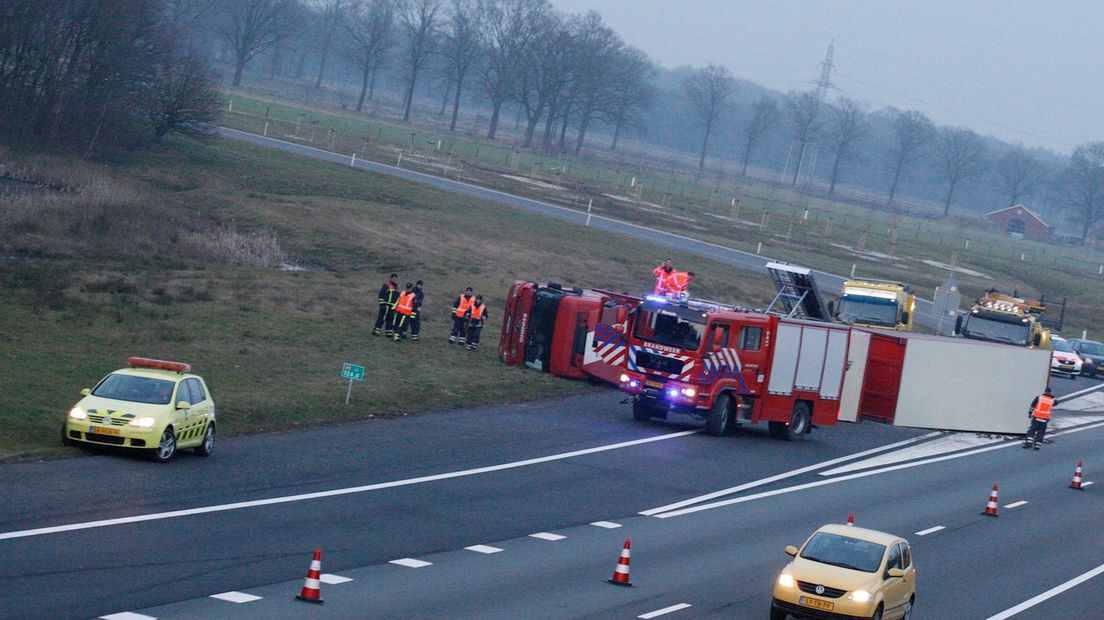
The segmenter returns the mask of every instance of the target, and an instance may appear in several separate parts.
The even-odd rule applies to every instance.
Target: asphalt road
[[[766,273],[766,264],[775,259],[737,250],[685,236],[593,214],[590,218],[590,228],[633,238],[704,257],[742,269]],[[589,218],[585,212],[466,183],[402,168],[359,159],[355,161],[355,167],[376,173],[385,174],[433,187],[437,189],[491,201],[584,226]],[[219,126],[216,130],[220,136],[344,165],[353,163],[350,157],[317,148]],[[818,285],[824,291],[838,295],[847,277],[814,270]],[[917,298],[915,322],[935,330],[939,318],[932,316],[932,302]]]
[[[791,444],[770,439],[760,427],[743,430],[736,437],[714,438],[675,424],[636,424],[616,391],[558,401],[457,411],[222,441],[208,460],[186,455],[165,466],[115,454],[0,466],[0,548],[4,588],[0,618],[84,618],[136,611],[147,617],[518,618],[631,617],[671,605],[690,604],[694,610],[681,617],[746,617],[764,613],[772,576],[785,562],[781,547],[797,543],[818,525],[856,512],[858,523],[907,534],[940,524],[948,531],[916,544],[924,595],[921,618],[980,617],[1006,608],[1099,565],[1100,499],[1094,486],[1078,494],[1065,488],[1076,459],[1085,459],[1090,474],[1104,458],[1099,429],[1076,433],[1035,454],[1009,448],[668,518],[640,515],[642,511],[777,476],[737,495],[742,497],[820,480],[826,462],[919,437],[926,432],[865,422],[817,430],[810,441]],[[315,546],[323,548],[323,570],[354,581],[323,587],[324,607],[294,601]],[[1007,500],[1024,499],[1032,503],[992,522],[978,517],[992,483],[998,480]],[[633,536],[633,589],[621,589],[605,584],[626,536]],[[1075,595],[1047,602],[1065,611],[1095,611],[1090,582]],[[208,597],[232,590],[263,598],[240,605]],[[390,563],[405,557],[433,563],[417,570]],[[1022,562],[1031,539],[1040,540],[1031,563]],[[476,544],[504,549],[491,555],[465,549]],[[530,537],[542,531],[566,537],[556,542]],[[615,529],[589,525],[598,520],[619,524]]]

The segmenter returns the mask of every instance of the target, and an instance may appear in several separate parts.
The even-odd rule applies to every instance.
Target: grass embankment
[[[1001,235],[980,218],[955,216],[945,220],[906,216],[809,196],[776,186],[757,185],[737,179],[699,178],[691,171],[633,158],[615,162],[571,157],[549,157],[515,150],[509,145],[490,143],[475,136],[429,130],[369,118],[342,110],[303,106],[285,101],[233,94],[233,111],[223,118],[227,126],[269,135],[395,165],[400,152],[417,157],[403,159],[402,165],[584,210],[591,199],[595,213],[685,234],[724,245],[840,274],[855,272],[858,277],[893,279],[908,282],[926,299],[951,273],[946,267],[953,262],[964,309],[988,288],[1054,299],[1069,298],[1064,333],[1078,337],[1083,330],[1104,336],[1104,319],[1098,310],[1104,289],[1104,253],[1084,248],[1051,245]]]
[[[103,166],[0,151],[7,176],[39,182],[0,199],[0,460],[57,454],[59,425],[80,392],[133,355],[188,361],[206,378],[217,401],[223,434],[269,431],[329,422],[393,416],[486,403],[511,402],[586,391],[593,387],[499,364],[496,352],[504,294],[513,279],[548,279],[636,292],[651,286],[650,269],[669,251],[371,174],[226,141],[174,141],[168,149]],[[426,280],[422,341],[397,343],[369,335],[378,287],[391,270],[403,281]],[[696,291],[705,297],[765,304],[772,290],[767,279],[674,253],[676,265],[692,265],[705,275]],[[446,343],[452,299],[469,284],[486,297],[492,315],[480,350],[474,353]],[[352,404],[344,406],[345,383],[338,375],[342,361],[365,365],[368,380],[354,386]],[[306,271],[281,271],[275,267],[284,261],[306,266]]]

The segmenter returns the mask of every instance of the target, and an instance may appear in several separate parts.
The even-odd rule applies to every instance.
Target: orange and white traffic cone
[[[994,483],[990,496],[985,509],[982,514],[986,516],[998,517],[998,484]]]
[[[631,545],[630,538],[626,538],[616,567],[612,576],[608,581],[613,584],[623,586],[632,586],[629,580],[630,550]]]
[[[853,526],[854,524],[854,513],[852,512],[848,514],[847,525],[849,526]]]
[[[1068,487],[1077,490],[1082,490],[1082,461],[1079,460],[1076,466],[1072,481]]]
[[[300,594],[295,597],[299,600],[319,604],[323,603],[320,591],[321,561],[321,549],[320,547],[315,550],[306,578]]]

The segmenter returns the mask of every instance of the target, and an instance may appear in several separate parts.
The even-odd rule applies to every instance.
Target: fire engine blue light
[[[663,296],[651,295],[646,295],[645,298],[646,300],[661,303],[666,303],[667,299]]]
[[[667,390],[668,397],[674,399],[674,398],[678,398],[679,394],[679,393],[678,389],[672,388]]]
[[[638,381],[634,379],[629,382],[629,386],[633,388],[635,388],[639,386],[639,382]]]

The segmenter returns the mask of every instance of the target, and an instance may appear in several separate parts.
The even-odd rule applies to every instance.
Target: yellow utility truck
[[[830,311],[834,320],[840,323],[863,327],[872,327],[903,331],[912,331],[915,306],[915,296],[909,286],[897,282],[874,280],[848,280],[843,285],[840,298],[836,304],[830,304]]]
[[[1000,293],[994,289],[990,289],[984,296],[979,297],[968,313],[957,317],[955,331],[957,335],[967,338],[1010,344],[1023,347],[1050,348],[1050,329],[1043,326],[1042,316],[1047,308],[1042,301],[1025,299]]]

